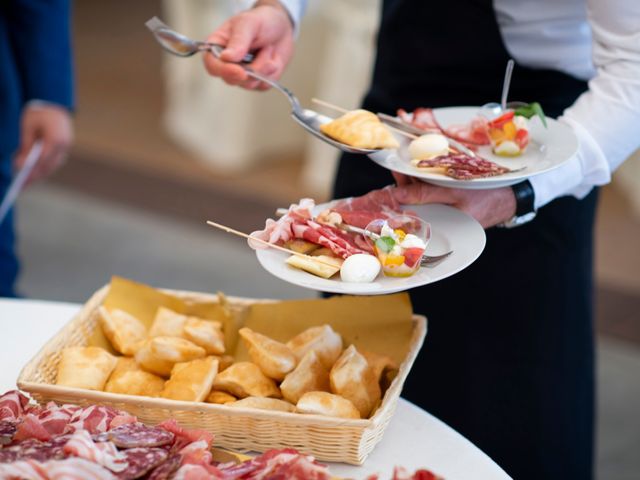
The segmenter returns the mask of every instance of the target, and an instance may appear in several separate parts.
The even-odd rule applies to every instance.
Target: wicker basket
[[[358,420],[333,418],[324,416],[228,407],[223,405],[179,401],[101,392],[58,386],[54,385],[61,351],[64,347],[86,345],[97,325],[96,311],[108,293],[108,286],[96,292],[77,315],[50,340],[22,370],[17,385],[40,402],[74,403],[84,406],[97,403],[125,410],[138,417],[144,423],[155,424],[172,417],[185,427],[206,429],[214,433],[216,446],[241,451],[263,451],[273,448],[291,447],[312,455],[321,460],[361,465],[380,440],[394,412],[405,380],[426,336],[426,317],[414,315],[412,336],[407,356],[401,364],[398,374],[386,392],[380,407],[371,418]],[[217,301],[216,295],[166,290],[171,294],[194,301]],[[265,301],[230,297],[230,305],[238,307]]]

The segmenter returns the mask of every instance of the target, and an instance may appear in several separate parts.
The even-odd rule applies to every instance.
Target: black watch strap
[[[511,187],[514,193],[516,201],[516,208],[515,217],[521,217],[535,211],[534,205],[535,195],[533,188],[529,180],[524,181],[513,185]]]

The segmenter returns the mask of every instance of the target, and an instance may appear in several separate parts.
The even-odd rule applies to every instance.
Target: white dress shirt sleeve
[[[535,192],[535,208],[541,207],[558,197],[570,194],[580,199],[588,194],[594,186],[603,185],[610,181],[611,173],[623,163],[640,145],[640,0],[588,0],[588,18],[592,29],[593,47],[593,60],[597,73],[589,82],[589,89],[558,119],[572,126],[580,142],[578,154],[560,168],[530,179]]]
[[[307,0],[278,0],[287,11],[294,25],[294,35],[297,36],[299,32],[299,27],[305,12],[307,4]],[[237,3],[239,10],[245,10],[251,8],[256,4],[258,0],[238,0]]]

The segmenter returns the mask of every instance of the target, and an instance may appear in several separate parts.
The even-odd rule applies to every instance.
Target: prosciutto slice
[[[437,120],[433,111],[431,108],[417,108],[411,114],[402,109],[397,110],[397,114],[400,119],[405,122],[428,133],[441,133],[462,143],[471,148],[477,148],[477,147],[490,144],[490,140],[488,134],[488,122],[484,117],[478,116],[472,119],[468,124],[460,125],[452,125],[446,128],[442,127]]]
[[[386,219],[392,216],[402,213],[401,206],[392,193],[393,187],[389,186],[382,189],[374,190],[360,197],[353,197],[341,200],[331,207],[331,211],[338,213],[341,217],[344,223],[361,228],[365,228],[372,221],[378,219]]]
[[[0,420],[15,420],[23,414],[28,404],[28,397],[16,390],[11,390],[0,396]]]
[[[304,198],[297,204],[293,204],[289,207],[288,212],[277,220],[267,219],[263,230],[253,231],[250,236],[270,243],[279,244],[283,243],[295,237],[292,228],[295,223],[303,223],[312,218],[312,211],[315,206],[315,202],[312,199]],[[261,249],[268,248],[263,243],[252,241],[249,238],[248,242],[252,249]]]
[[[40,462],[33,460],[19,461],[6,464],[0,464],[0,478],[4,480],[116,480],[116,478],[110,471],[95,463],[79,458],[70,458],[63,460],[53,460],[45,462]]]

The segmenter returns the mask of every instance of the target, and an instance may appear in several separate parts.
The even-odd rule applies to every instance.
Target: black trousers
[[[443,420],[464,435],[491,457],[515,479],[589,479],[592,473],[594,390],[594,361],[592,295],[593,228],[597,190],[583,200],[567,197],[558,199],[540,210],[534,222],[514,229],[488,229],[486,249],[478,260],[467,269],[448,279],[410,291],[415,311],[428,317],[428,332],[426,341],[403,390],[403,396]],[[390,175],[365,158],[346,155],[341,160],[335,188],[336,198],[362,194],[369,190],[392,182]]]

